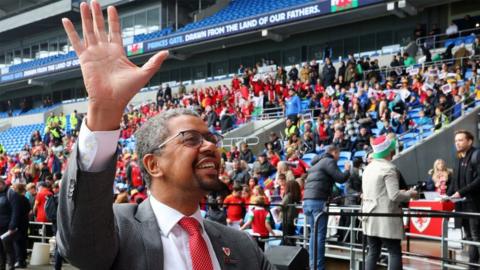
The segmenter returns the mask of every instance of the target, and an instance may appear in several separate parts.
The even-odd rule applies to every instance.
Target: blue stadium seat
[[[308,154],[304,154],[302,157],[302,160],[306,162],[308,165],[312,165],[311,164],[312,159],[317,155],[314,153],[306,153]]]
[[[432,130],[434,126],[431,124],[426,124],[421,126],[420,125],[420,129],[422,129],[424,131],[428,131]]]
[[[434,133],[432,130],[427,130],[429,131],[425,131],[422,133],[421,134],[422,139],[424,139],[430,136]]]
[[[418,143],[418,140],[408,140],[410,141],[406,141],[404,144],[404,149],[406,149]]]
[[[34,125],[29,125],[13,127],[6,130],[0,133],[0,143],[5,146],[7,153],[11,154],[19,152],[25,144],[29,143],[30,137],[34,130],[39,130],[43,137],[44,124],[32,124]]]
[[[351,160],[351,154],[352,156],[351,152],[346,151],[342,151],[340,152],[339,161],[346,161]]]
[[[376,128],[371,130],[374,135],[377,136],[380,134],[381,130],[382,129]]]
[[[362,158],[366,157],[366,153],[367,155],[366,151],[360,150],[358,151],[356,151],[353,156],[355,158]]]
[[[190,31],[196,29],[239,19],[277,10],[299,5],[315,1],[313,0],[261,0],[263,1],[255,0],[238,0],[234,1],[231,1],[228,6],[211,16],[199,21],[188,24],[176,32],[181,32]]]
[[[414,141],[417,137],[418,139],[418,133],[410,132],[408,133],[407,133],[400,137],[400,141],[408,141],[413,139]]]

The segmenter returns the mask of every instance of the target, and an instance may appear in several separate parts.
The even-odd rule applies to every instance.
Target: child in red
[[[261,239],[269,238],[269,234],[275,235],[272,229],[270,224],[271,216],[269,212],[264,208],[265,204],[265,196],[257,196],[255,199],[255,203],[256,205],[248,216],[247,221],[241,228],[243,230],[247,228],[251,225],[254,236],[258,236],[257,241],[259,245],[262,250],[264,249],[264,243]]]
[[[227,225],[234,228],[240,228],[243,219],[244,207],[244,200],[242,197],[242,186],[236,184],[233,188],[232,194],[225,198],[224,203],[227,209]],[[233,205],[227,205],[231,203]]]

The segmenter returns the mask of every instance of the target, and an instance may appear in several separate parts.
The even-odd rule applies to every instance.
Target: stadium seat
[[[430,136],[434,133],[432,130],[427,130],[429,131],[423,131],[425,132],[421,133],[421,138],[424,139]]]
[[[376,136],[380,135],[381,129],[377,128],[371,130],[374,135]]]
[[[418,138],[418,133],[410,132],[405,134],[400,137],[400,141],[404,141],[415,140]]]
[[[13,154],[18,152],[22,149],[25,144],[30,143],[30,137],[32,133],[36,130],[40,131],[43,138],[44,124],[32,124],[34,125],[29,125],[13,127],[1,132],[0,133],[0,143],[5,147],[7,154]]]
[[[308,165],[312,165],[311,164],[312,159],[318,154],[312,153],[306,153],[308,154],[304,154],[302,157],[302,160],[306,162]]]
[[[339,160],[344,160],[346,161],[351,160],[351,152],[345,151],[341,151],[340,153]]]
[[[228,6],[211,16],[199,21],[188,24],[176,31],[179,32],[185,32],[217,24],[225,23],[229,21],[233,21],[239,19],[273,11],[304,4],[309,2],[313,2],[313,0],[237,0],[235,1],[231,1]]]
[[[358,151],[356,151],[353,156],[355,158],[362,158],[366,157],[366,153],[367,155],[366,151],[360,150]]]
[[[418,143],[418,140],[408,140],[410,141],[406,141],[404,144],[404,149],[406,149]]]

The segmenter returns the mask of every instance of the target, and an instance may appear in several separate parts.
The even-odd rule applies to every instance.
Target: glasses
[[[152,150],[152,152],[161,148],[171,141],[180,136],[181,138],[181,142],[184,146],[193,148],[201,146],[205,140],[216,145],[218,148],[222,142],[223,136],[210,132],[205,133],[201,133],[195,130],[184,130],[186,131],[181,131],[166,140],[156,148]]]

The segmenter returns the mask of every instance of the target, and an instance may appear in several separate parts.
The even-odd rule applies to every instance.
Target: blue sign
[[[330,13],[330,1],[325,1],[319,3],[301,6],[293,9],[274,12],[255,17],[248,18],[237,21],[226,23],[175,35],[168,36],[154,41],[146,42],[144,47],[146,52],[154,51],[188,44],[227,36],[258,29],[271,27],[271,26],[285,23]]]

